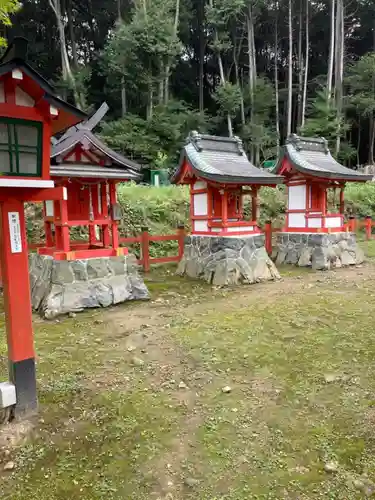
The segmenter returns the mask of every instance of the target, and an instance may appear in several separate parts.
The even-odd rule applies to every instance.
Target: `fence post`
[[[142,256],[143,268],[144,272],[149,272],[150,270],[150,255],[149,242],[149,238],[148,227],[142,227],[141,242],[141,248]]]
[[[265,246],[266,250],[269,255],[272,253],[272,222],[269,220],[267,220],[265,224],[264,230],[265,234]]]
[[[356,221],[354,216],[350,216],[349,219],[349,231],[351,232],[355,232],[356,228]]]
[[[178,254],[179,260],[180,262],[183,256],[184,250],[185,233],[185,229],[184,225],[180,225],[179,224],[177,233],[178,239]]]
[[[366,239],[369,240],[371,239],[372,235],[372,221],[371,216],[366,216],[365,225]]]

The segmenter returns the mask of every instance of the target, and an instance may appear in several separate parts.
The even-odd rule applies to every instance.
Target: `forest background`
[[[12,26],[4,26],[6,39],[21,34],[30,40],[29,60],[43,75],[56,85],[63,96],[89,113],[105,100],[111,108],[101,132],[111,146],[146,166],[174,168],[186,135],[192,129],[213,134],[241,136],[251,160],[258,165],[277,156],[278,147],[290,133],[324,136],[329,140],[334,155],[349,167],[374,163],[375,121],[375,2],[370,0],[25,0],[21,8],[11,16]]]

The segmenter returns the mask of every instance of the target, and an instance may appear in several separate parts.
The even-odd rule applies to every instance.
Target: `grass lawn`
[[[54,500],[147,500],[344,499],[357,499],[375,494],[375,333],[373,315],[375,300],[375,263],[371,262],[363,267],[324,273],[285,269],[281,282],[226,291],[179,279],[165,271],[153,272],[148,281],[154,300],[146,304],[128,304],[105,311],[92,311],[51,323],[35,319],[41,413],[24,439],[25,426],[18,424],[0,430],[0,466],[11,460],[16,465],[12,472],[0,472],[1,499]],[[3,335],[0,341],[0,379],[6,379],[6,347]],[[367,253],[375,258],[375,244],[365,243]]]

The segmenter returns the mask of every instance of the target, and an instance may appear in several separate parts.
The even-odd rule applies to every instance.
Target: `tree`
[[[349,89],[349,94],[348,99],[352,107],[354,107],[359,115],[362,121],[369,124],[369,151],[368,160],[369,164],[374,164],[375,132],[375,51],[365,55],[350,67],[347,82]]]
[[[0,0],[0,23],[5,26],[11,26],[12,24],[11,19],[11,15],[16,13],[21,7],[20,1],[16,0]],[[0,37],[0,46],[6,46],[6,40],[4,37]]]
[[[292,14],[292,0],[288,0],[288,22],[289,44],[288,67],[288,93],[287,116],[287,135],[289,136],[292,132],[292,120],[293,98],[293,37]]]

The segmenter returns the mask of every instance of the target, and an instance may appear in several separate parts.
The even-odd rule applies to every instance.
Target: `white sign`
[[[18,212],[8,212],[8,216],[10,235],[11,253],[22,253],[22,241],[21,237],[20,218]]]

